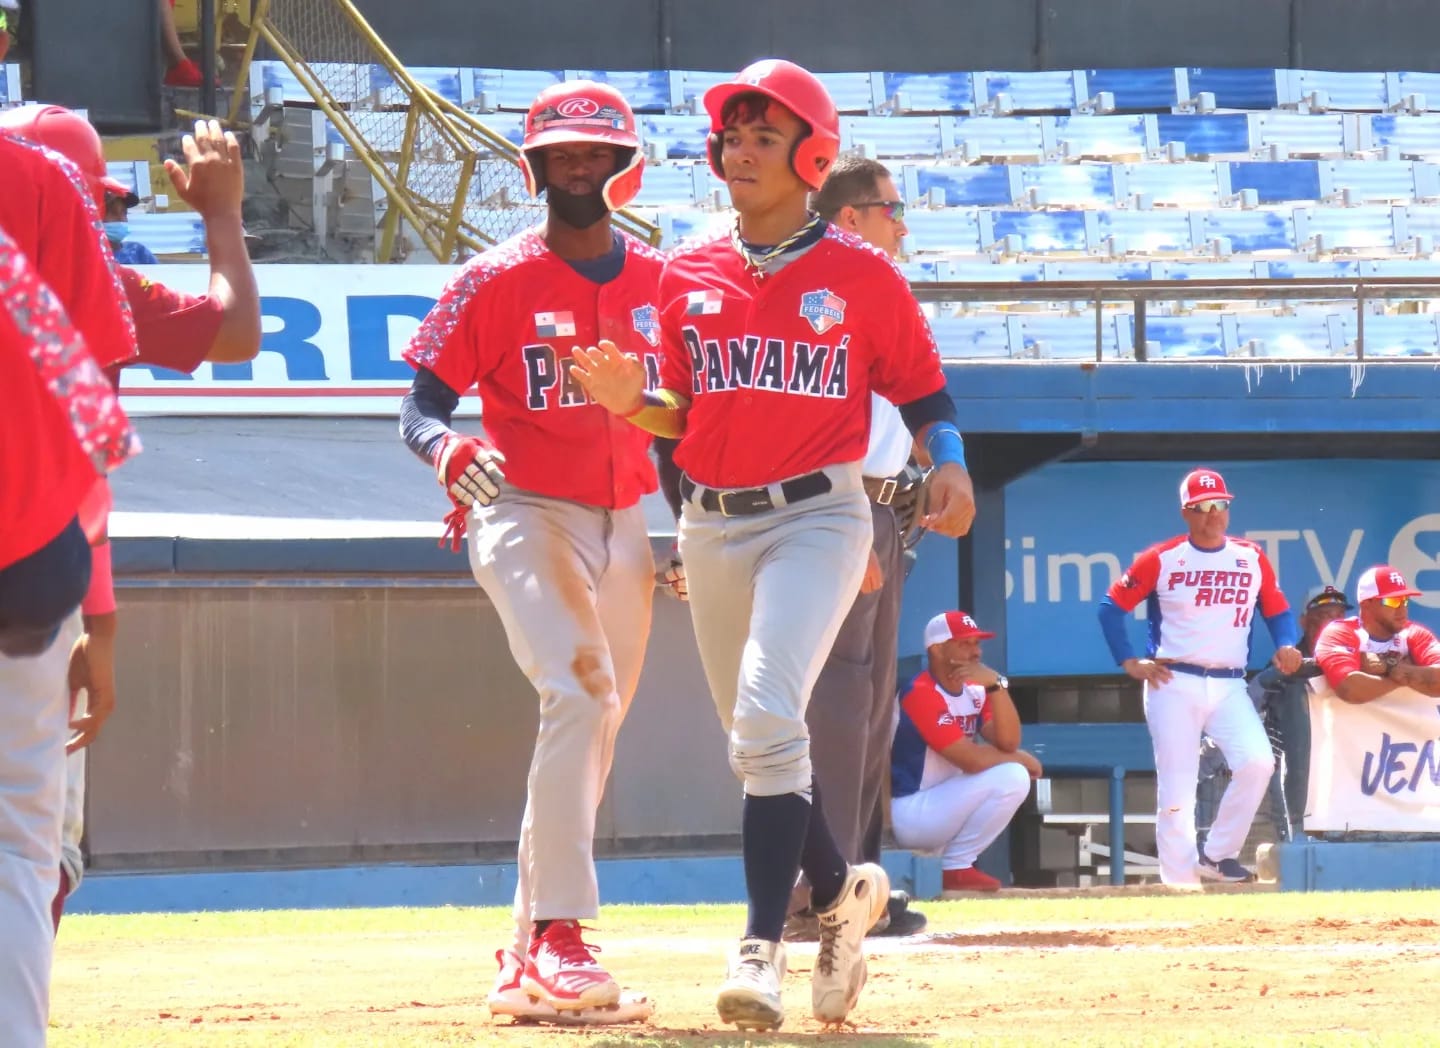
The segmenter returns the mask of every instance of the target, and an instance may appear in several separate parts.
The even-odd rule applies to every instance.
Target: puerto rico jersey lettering
[[[1440,666],[1440,642],[1430,630],[1417,623],[1410,623],[1387,641],[1379,641],[1370,637],[1357,616],[1333,621],[1326,626],[1317,640],[1315,657],[1331,687],[1335,688],[1352,673],[1361,671],[1361,653],[1405,655],[1417,666]]]
[[[1187,536],[1179,536],[1145,550],[1108,592],[1115,604],[1129,612],[1146,600],[1150,656],[1219,669],[1243,668],[1248,662],[1250,632],[1256,607],[1267,618],[1288,610],[1288,603],[1276,584],[1274,571],[1260,547],[1248,541],[1230,537],[1215,551],[1202,550],[1191,544]]]
[[[690,399],[685,432],[675,454],[676,463],[700,484],[724,488],[757,486],[865,456],[869,430],[869,398],[872,390],[900,405],[942,389],[945,383],[934,338],[901,273],[882,252],[831,226],[816,244],[773,274],[758,276],[748,271],[726,233],[677,250],[666,265],[660,289],[663,348],[661,385]]]
[[[967,683],[959,696],[946,691],[927,670],[916,677],[900,697],[900,715],[892,750],[892,797],[909,795],[965,773],[940,752],[961,738],[976,741],[983,726],[993,721],[993,713],[983,685]]]
[[[414,366],[428,368],[460,396],[478,384],[486,433],[506,458],[505,473],[510,482],[523,490],[608,508],[627,508],[658,486],[648,451],[650,435],[592,402],[568,371],[573,346],[592,346],[606,338],[645,363],[648,388],[656,387],[660,372],[657,288],[664,256],[632,237],[624,236],[626,255],[621,274],[605,284],[592,283],[550,250],[536,230],[529,230],[469,261],[450,281],[403,355]]]

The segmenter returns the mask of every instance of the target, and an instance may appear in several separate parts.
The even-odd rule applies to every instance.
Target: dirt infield
[[[256,916],[204,915],[155,918],[82,918],[68,921],[57,950],[53,1045],[264,1044],[268,1045],[587,1044],[639,1046],[846,1043],[860,1047],[982,1043],[1055,1044],[1440,1043],[1440,1014],[1432,990],[1440,981],[1440,893],[1378,894],[1004,899],[926,905],[931,933],[903,940],[873,940],[870,984],[847,1030],[826,1032],[809,1017],[808,983],[815,947],[791,946],[784,1031],[777,1035],[743,1035],[719,1027],[711,1005],[725,950],[742,916],[736,907],[614,909],[594,937],[610,970],[657,1001],[651,1024],[580,1031],[492,1024],[482,1002],[494,969],[488,958],[503,934],[504,915],[496,911],[376,911]]]

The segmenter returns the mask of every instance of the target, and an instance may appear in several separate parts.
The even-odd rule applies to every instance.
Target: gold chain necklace
[[[744,241],[740,233],[738,216],[731,231],[732,244],[748,268],[761,273],[765,265],[784,254],[817,228],[823,220],[817,215],[812,213],[810,218],[802,227],[773,247],[759,254],[753,253]]]

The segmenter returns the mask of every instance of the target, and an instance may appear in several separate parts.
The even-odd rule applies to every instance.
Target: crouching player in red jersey
[[[609,1023],[642,1020],[652,1011],[644,996],[624,993],[583,939],[580,922],[598,917],[599,895],[592,852],[595,823],[619,728],[637,687],[650,627],[654,564],[640,498],[658,487],[647,436],[590,402],[567,368],[574,340],[610,339],[647,358],[657,373],[659,330],[656,292],[663,257],[646,245],[611,228],[610,214],[639,193],[643,163],[633,113],[620,93],[603,84],[573,80],[542,91],[528,112],[521,156],[531,194],[546,193],[547,222],[473,258],[452,279],[404,354],[418,372],[402,409],[401,430],[408,446],[432,466],[455,507],[447,519],[457,542],[469,531],[471,569],[501,617],[513,656],[538,693],[540,716],[519,840],[514,943],[496,953],[501,970],[488,1002],[491,1013],[542,1022]],[[459,397],[478,385],[487,438],[462,435],[449,428]]]
[[[824,1024],[846,1020],[865,983],[864,935],[886,909],[890,890],[885,872],[876,864],[848,865],[831,837],[813,779],[804,713],[815,681],[862,581],[874,532],[862,479],[872,389],[900,406],[906,424],[935,461],[925,527],[953,537],[966,533],[974,516],[973,492],[933,336],[903,276],[884,253],[810,213],[807,194],[821,185],[839,150],[838,118],[832,100],[816,77],[789,62],[765,59],[706,93],[711,168],[727,185],[739,219],[732,230],[673,252],[659,287],[664,356],[659,391],[646,393],[644,365],[608,341],[577,353],[576,374],[597,401],[651,433],[680,438],[674,461],[684,471],[679,539],[702,662],[729,746],[730,764],[744,783],[742,845],[749,906],[747,926],[716,1000],[720,1018],[748,1030],[780,1027],[785,953],[781,941],[791,889],[801,868],[811,884],[821,943],[812,979],[812,1014]]]

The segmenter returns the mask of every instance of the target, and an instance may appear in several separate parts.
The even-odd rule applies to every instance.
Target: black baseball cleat
[[[903,891],[893,891],[890,895],[887,905],[886,917],[867,933],[872,937],[901,937],[918,934],[926,928],[928,921],[924,914],[909,908],[910,897]]]
[[[1202,879],[1231,883],[1247,883],[1255,880],[1255,875],[1235,858],[1228,858],[1216,862],[1210,859],[1202,852],[1199,857],[1198,869]]]

